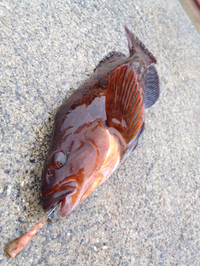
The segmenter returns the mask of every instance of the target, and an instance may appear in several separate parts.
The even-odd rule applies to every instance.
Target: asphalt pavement
[[[22,253],[12,260],[11,266],[22,265],[40,266],[69,265],[84,266],[89,265],[106,266],[157,265],[200,266],[200,145],[199,141],[200,131],[200,37],[177,0],[166,1],[162,0],[136,1],[113,0],[39,1],[8,1],[2,0],[0,6],[0,119],[1,140],[0,145],[1,156],[0,165],[0,265],[5,265],[8,258],[4,251],[4,247],[10,240],[23,234],[38,220],[44,215],[41,205],[40,180],[42,167],[48,147],[55,113],[60,104],[88,78],[99,61],[112,50],[119,51],[128,55],[128,49],[124,29],[124,25],[134,32],[155,56],[158,62],[156,66],[160,77],[161,93],[159,100],[154,106],[146,111],[145,130],[134,153],[127,159],[126,163],[67,217],[62,218],[56,213],[25,249]]]

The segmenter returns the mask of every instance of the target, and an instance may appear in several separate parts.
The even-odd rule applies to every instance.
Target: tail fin
[[[147,70],[147,85],[145,101],[145,109],[149,108],[150,107],[158,100],[160,92],[159,81],[159,79],[155,66],[151,65]]]
[[[148,51],[148,50],[140,40],[130,31],[129,31],[127,27],[125,27],[126,36],[128,41],[128,45],[130,53],[130,56],[137,52],[138,53],[142,53],[146,59],[148,64],[150,65],[154,63],[155,64],[158,62],[151,52]]]

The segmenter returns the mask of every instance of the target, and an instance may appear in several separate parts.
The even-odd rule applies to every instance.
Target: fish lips
[[[43,201],[42,206],[44,210],[46,210],[50,208],[56,203],[62,201],[65,197],[70,196],[71,196],[76,193],[76,192],[78,188],[78,183],[74,181],[70,182],[69,182],[59,187],[59,189],[54,192],[53,192],[44,198]]]

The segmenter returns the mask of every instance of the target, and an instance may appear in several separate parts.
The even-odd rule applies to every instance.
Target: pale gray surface
[[[199,112],[200,38],[178,2],[162,0],[134,1],[76,1],[8,1],[2,0],[0,7],[1,44],[0,48],[1,72],[1,154],[0,187],[1,209],[0,241],[1,245],[0,265],[4,265],[7,259],[3,250],[6,243],[24,232],[43,215],[40,198],[40,177],[55,110],[68,95],[87,79],[100,59],[113,49],[128,54],[127,44],[123,27],[126,24],[145,44],[158,60],[157,67],[161,82],[161,98],[146,114],[146,129],[135,152],[119,170],[104,184],[100,187],[71,214],[65,218],[55,218],[36,236],[28,247],[10,265],[124,265],[200,265],[200,231],[199,227],[200,215],[199,134]]]

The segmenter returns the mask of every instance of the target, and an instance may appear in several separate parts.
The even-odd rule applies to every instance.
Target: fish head
[[[68,214],[80,203],[89,183],[91,183],[91,180],[100,166],[102,161],[104,158],[104,151],[108,146],[104,135],[104,139],[102,139],[104,131],[101,127],[94,127],[94,124],[81,129],[78,134],[72,134],[71,137],[66,138],[60,145],[56,145],[56,149],[49,153],[45,162],[42,174],[42,185],[43,207],[44,210],[51,208],[56,203],[62,201],[60,212],[62,216],[66,216]]]
[[[75,149],[69,153],[63,149],[58,149],[53,152],[45,164],[42,175],[43,185],[42,183],[43,206],[44,209],[48,209],[53,206],[56,202],[62,201],[61,212],[66,215],[77,205],[81,197],[87,182],[88,177],[92,176],[96,163],[97,157],[97,153],[95,148],[90,141],[84,140],[79,143],[78,147],[77,146],[78,143],[74,143]],[[75,195],[75,197],[71,196]]]

